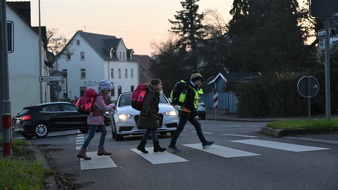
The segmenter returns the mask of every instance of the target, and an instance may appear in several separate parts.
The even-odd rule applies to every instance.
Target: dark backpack
[[[135,109],[140,111],[142,110],[143,102],[144,102],[147,90],[147,86],[144,84],[139,84],[136,89],[132,94],[131,99],[131,106]]]
[[[182,80],[178,82],[177,82],[174,87],[170,94],[170,98],[172,101],[172,105],[176,105],[183,106],[185,102],[187,92],[188,88],[188,85],[186,81]]]
[[[85,90],[84,95],[85,96],[80,97],[77,101],[75,105],[76,105],[78,112],[86,114],[91,114],[89,113],[93,111],[93,106],[95,99],[98,95],[94,89],[90,88],[89,88]]]

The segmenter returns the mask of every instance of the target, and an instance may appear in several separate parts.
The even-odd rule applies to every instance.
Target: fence
[[[221,92],[222,93],[218,93],[218,109],[223,110],[225,110],[226,113],[237,114],[237,105],[238,101],[236,96],[235,93],[231,93]],[[214,92],[207,92],[209,93],[204,93],[204,94],[200,96],[204,102],[207,108],[214,108],[213,93]]]

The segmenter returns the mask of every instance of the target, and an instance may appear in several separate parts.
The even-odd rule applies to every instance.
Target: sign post
[[[311,115],[311,98],[315,96],[319,91],[319,83],[317,79],[315,77],[311,76],[304,76],[298,81],[297,85],[297,89],[300,95],[306,98],[307,98],[308,112],[308,119],[310,119]]]
[[[218,93],[216,90],[213,95],[213,99],[215,114],[215,121],[217,118],[216,119],[217,114],[218,102]]]

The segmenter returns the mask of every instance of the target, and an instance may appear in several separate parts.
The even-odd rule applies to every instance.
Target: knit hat
[[[203,81],[203,78],[201,74],[196,71],[190,76],[190,80],[193,82],[196,82],[194,81],[199,80]]]
[[[113,87],[110,81],[108,80],[103,80],[99,82],[99,90],[107,90],[111,91],[113,88]]]

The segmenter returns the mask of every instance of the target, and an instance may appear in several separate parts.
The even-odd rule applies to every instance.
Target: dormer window
[[[122,54],[123,53],[119,52],[119,60],[122,60]]]
[[[76,40],[76,45],[80,46],[78,45],[80,45],[80,40]]]
[[[114,56],[114,50],[115,49],[111,48],[109,53],[111,60]]]

